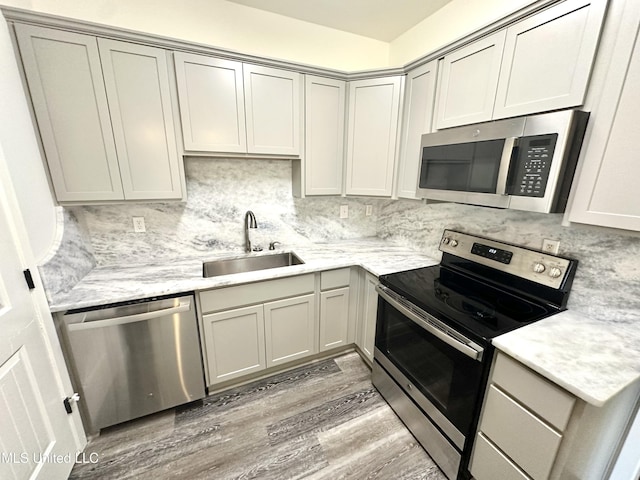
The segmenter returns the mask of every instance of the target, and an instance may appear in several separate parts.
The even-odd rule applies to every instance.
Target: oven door
[[[436,425],[461,452],[464,447],[465,439],[470,433],[481,393],[484,368],[483,356],[485,352],[484,348],[456,332],[436,318],[419,309],[386,287],[379,285],[377,289],[380,295],[375,343],[375,359]]]

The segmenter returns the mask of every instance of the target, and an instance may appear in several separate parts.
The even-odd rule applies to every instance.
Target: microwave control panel
[[[556,134],[545,134],[532,136],[520,137],[518,147],[517,155],[512,165],[512,169],[510,173],[510,183],[509,194],[518,196],[535,197],[544,197],[548,180],[552,160],[558,135]]]

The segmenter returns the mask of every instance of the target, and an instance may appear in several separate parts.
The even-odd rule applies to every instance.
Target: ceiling
[[[231,2],[324,26],[360,35],[387,42],[391,41],[451,1],[452,0],[227,0]]]

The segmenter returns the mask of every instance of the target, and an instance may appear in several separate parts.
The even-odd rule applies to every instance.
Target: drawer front
[[[530,478],[524,473],[513,463],[498,449],[487,440],[482,433],[478,433],[475,441],[474,448],[470,464],[470,471],[474,479],[479,480],[530,480]]]
[[[510,458],[534,479],[547,479],[563,436],[495,387],[491,385],[489,389],[479,430]]]
[[[340,269],[327,271],[321,273],[321,290],[335,289],[338,288],[345,287],[350,285],[350,268],[344,268]]]
[[[499,353],[492,374],[491,383],[498,385],[524,405],[541,417],[560,431],[564,431],[567,425],[576,400],[574,396],[507,356]]]
[[[285,298],[307,294],[315,291],[314,273],[297,276],[277,279],[199,292],[201,307],[203,313],[213,312]]]

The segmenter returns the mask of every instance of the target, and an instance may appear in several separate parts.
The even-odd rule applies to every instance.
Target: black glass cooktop
[[[487,340],[558,312],[555,308],[539,303],[535,303],[515,294],[480,281],[441,265],[427,267],[381,276],[379,281],[423,310],[464,333]]]

